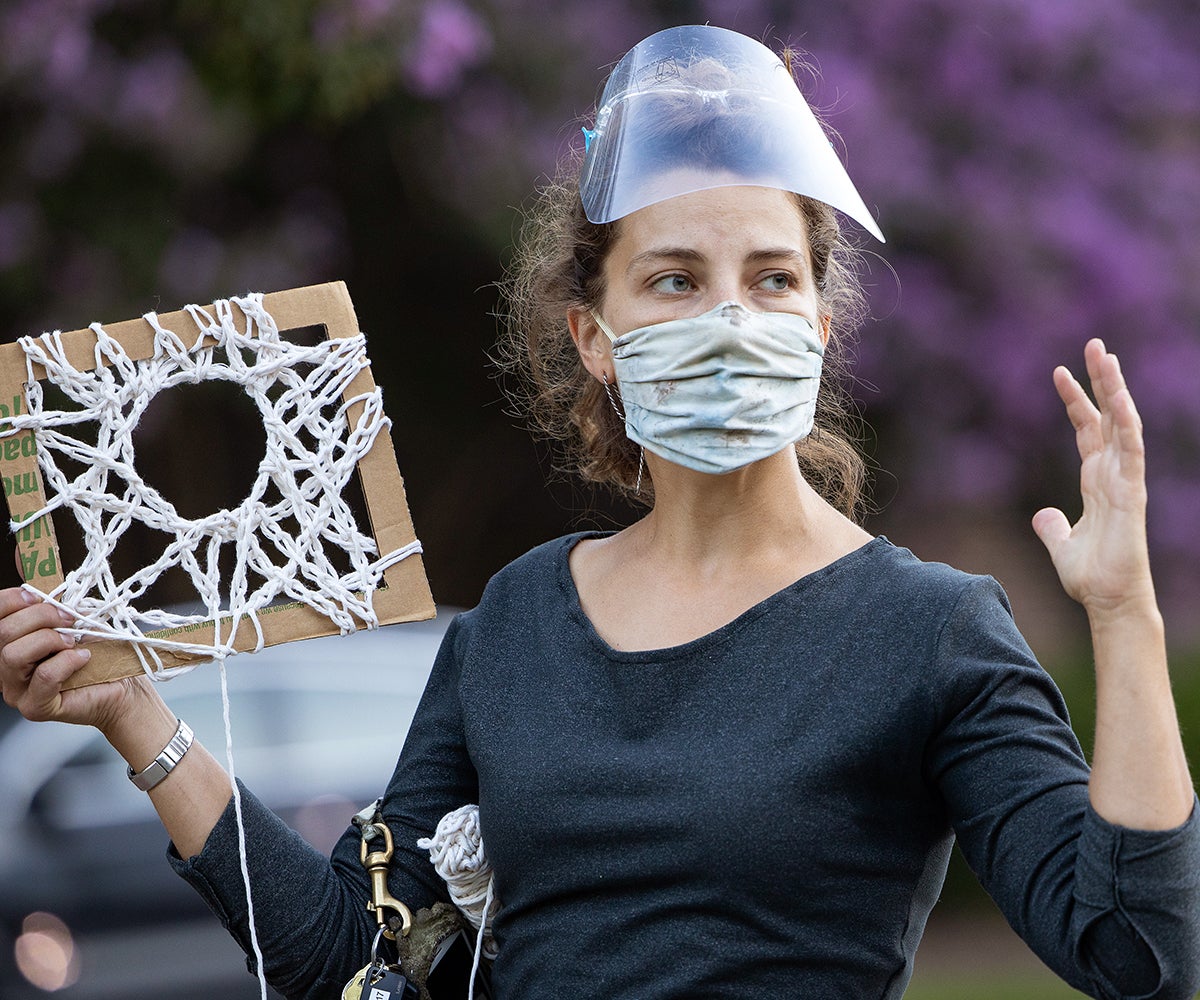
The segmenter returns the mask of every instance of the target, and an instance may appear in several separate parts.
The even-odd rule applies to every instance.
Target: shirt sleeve
[[[360,860],[359,830],[350,825],[328,858],[314,849],[243,787],[242,812],[255,922],[268,982],[285,997],[307,1000],[338,996],[351,975],[367,963],[376,927],[374,915],[365,908],[370,895],[370,879]],[[456,620],[447,631],[396,767],[383,797],[382,812],[393,834],[395,848],[389,879],[389,892],[415,911],[447,897],[445,887],[416,840],[431,835],[442,815],[477,798],[477,780],[464,746],[459,698]],[[232,799],[198,856],[183,860],[171,844],[167,858],[177,873],[193,886],[246,953],[248,967],[255,972],[239,850],[237,820]],[[363,692],[364,713],[369,707],[369,693]]]
[[[933,674],[939,687],[940,723],[927,751],[927,774],[941,795],[967,861],[1012,926],[1047,965],[1075,988],[1103,1000],[1192,998],[1200,984],[1200,822],[1195,811],[1184,825],[1171,831],[1133,831],[1110,825],[1090,808],[1087,791],[1089,769],[1070,725],[1062,697],[1015,627],[1004,593],[991,578],[973,578],[963,589],[938,638]]]

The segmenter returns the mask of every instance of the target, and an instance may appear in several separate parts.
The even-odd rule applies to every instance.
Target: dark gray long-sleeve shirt
[[[475,800],[502,907],[494,928],[500,951],[492,976],[498,1000],[853,997],[899,998],[911,974],[914,951],[941,886],[953,837],[1014,928],[1067,982],[1096,997],[1192,997],[1200,983],[1200,818],[1168,832],[1132,831],[1106,823],[1088,806],[1088,770],[1059,693],[1018,633],[998,584],[918,559],[881,538],[786,588],[710,634],[681,646],[642,652],[614,651],[583,615],[566,560],[578,534],[538,547],[493,577],[479,606],[452,622],[383,802],[397,850],[390,891],[416,908],[445,896],[418,840],[453,808]],[[248,795],[245,808],[256,913],[269,976],[282,993],[298,997],[333,997],[368,952],[372,927],[356,835],[349,830],[328,860],[315,853]],[[231,808],[196,859],[172,861],[246,945],[245,908]]]

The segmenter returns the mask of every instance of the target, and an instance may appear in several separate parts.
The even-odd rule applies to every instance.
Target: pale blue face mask
[[[727,473],[774,454],[807,436],[812,431],[824,349],[822,338],[807,318],[793,313],[756,313],[730,300],[699,316],[641,327],[618,337],[596,313],[595,320],[612,341],[614,367],[624,409],[627,437],[664,459],[707,474]]]

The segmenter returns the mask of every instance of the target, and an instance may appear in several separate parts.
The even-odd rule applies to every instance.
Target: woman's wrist
[[[1149,592],[1131,596],[1120,601],[1109,601],[1083,604],[1088,617],[1090,631],[1094,640],[1121,633],[1136,631],[1149,635],[1158,636],[1164,632],[1164,622],[1154,594],[1151,589]]]
[[[183,753],[179,744],[169,754],[170,777],[155,782],[147,792],[171,839],[183,858],[193,857],[202,850],[212,829],[226,808],[232,793],[230,782],[225,772],[196,739]],[[135,775],[145,772],[177,734],[180,721],[162,699],[154,683],[143,677],[124,680],[128,686],[110,718],[97,726]],[[157,776],[153,768],[148,778]]]
[[[128,768],[128,777],[135,787],[143,791],[149,792],[169,776],[182,761],[191,747],[194,739],[194,733],[185,721],[180,720],[171,739],[159,753],[151,764],[141,771],[135,772],[132,767]]]
[[[134,773],[139,773],[152,763],[176,733],[179,721],[174,713],[165,703],[151,684],[142,678],[133,678],[128,682],[129,690],[121,701],[119,714],[97,726],[108,741],[123,758]]]

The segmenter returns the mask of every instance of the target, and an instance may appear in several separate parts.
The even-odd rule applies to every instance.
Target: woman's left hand
[[[1085,360],[1096,404],[1065,366],[1054,370],[1054,383],[1074,427],[1081,463],[1082,514],[1073,527],[1061,509],[1043,508],[1033,518],[1033,528],[1046,547],[1067,593],[1093,614],[1119,613],[1127,607],[1142,607],[1155,601],[1146,540],[1146,489],[1142,424],[1115,355],[1107,351],[1102,341],[1093,338],[1085,347]]]
[[[1085,606],[1089,618],[1096,674],[1096,719],[1089,798],[1097,813],[1108,822],[1135,830],[1168,830],[1183,824],[1190,815],[1195,800],[1171,691],[1162,618],[1157,607],[1150,571],[1146,537],[1146,495],[1142,425],[1117,360],[1098,339],[1085,346],[1085,359],[1096,404],[1065,368],[1056,368],[1053,379],[1075,429],[1081,461],[1082,515],[1073,526],[1058,509],[1043,509],[1033,517],[1033,527],[1049,552],[1066,592]]]

